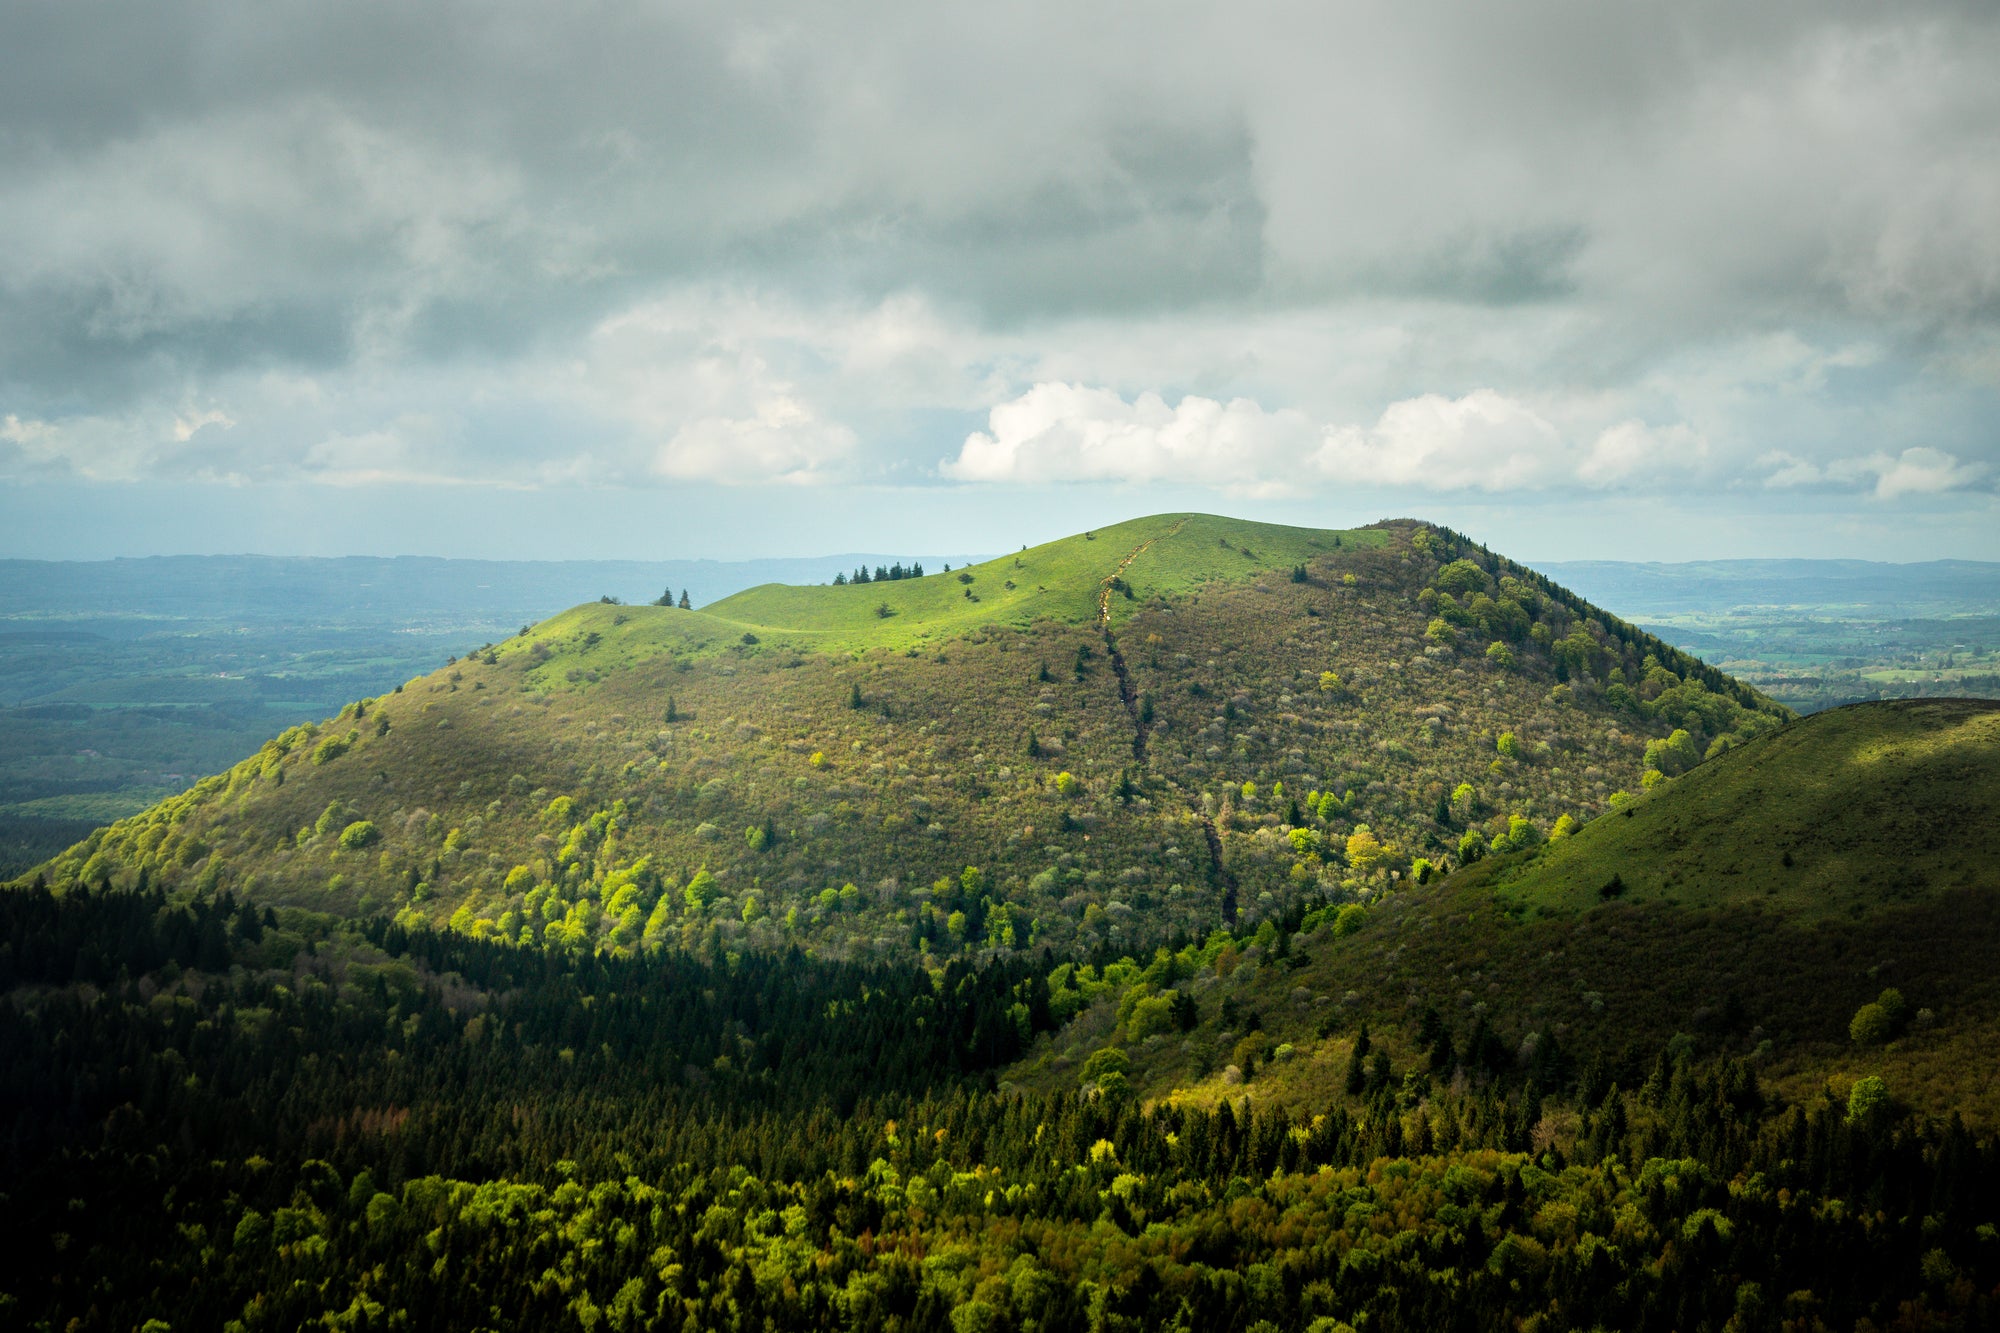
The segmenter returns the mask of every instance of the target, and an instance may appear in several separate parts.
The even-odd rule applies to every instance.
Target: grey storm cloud
[[[918,283],[990,313],[1170,304],[1256,286],[1259,221],[1241,120],[1224,105],[1184,106],[1159,79],[1096,66],[1123,58],[1106,35],[1009,15],[957,22],[821,7],[759,17],[736,6],[329,6],[298,9],[88,4],[19,10],[4,56],[6,295],[22,315],[8,360],[42,377],[91,357],[154,359],[166,335],[188,356],[344,358],[386,333],[432,355],[566,331],[659,284],[729,273],[819,291],[885,291]]]
[[[1165,459],[1222,479],[1236,424],[1313,445],[1327,468],[1422,485],[1428,473],[1382,457],[1466,460],[1488,448],[1475,423],[1505,421],[1504,447],[1544,453],[1464,477],[1632,479],[1631,440],[1675,441],[1697,475],[1934,490],[1981,485],[2000,450],[1987,423],[2000,363],[2000,20],[1990,4],[986,5],[85,3],[11,5],[0,41],[0,460],[92,474],[256,477],[315,467],[356,479],[501,471],[522,485],[589,474],[812,480],[924,466],[961,479],[1063,480],[1061,440],[1097,440],[1093,477],[1146,476]],[[920,438],[927,413],[954,423],[951,439]]]

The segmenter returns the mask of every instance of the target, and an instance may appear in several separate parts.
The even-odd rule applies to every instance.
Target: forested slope
[[[1378,1058],[1446,1082],[1473,1082],[1530,1067],[1551,1082],[1628,1080],[1655,1050],[1754,1060],[1766,1077],[1799,1097],[1876,1075],[1919,1109],[2000,1127],[1993,1054],[2000,1037],[2000,874],[1984,832],[2000,822],[2000,703],[1964,700],[1880,702],[1814,715],[1731,750],[1560,838],[1499,845],[1451,876],[1362,905],[1329,904],[1120,968],[1062,972],[1054,1003],[1082,1017],[1047,1037],[1009,1075],[1026,1088],[1090,1086],[1108,1070],[1143,1095],[1206,1102],[1244,1094],[1311,1105],[1355,1090]]]
[[[1842,1097],[1775,1098],[1746,1063],[1662,1052],[1620,1088],[1533,1062],[1447,1083],[1421,1067],[1371,1060],[1355,1093],[1292,1109],[1257,1096],[1206,1104],[1142,1103],[1114,1085],[1030,1095],[985,1092],[993,1067],[1041,1024],[1038,977],[954,967],[942,975],[785,959],[603,959],[331,921],[217,900],[178,905],[152,893],[20,891],[0,898],[0,1143],[5,1143],[0,1318],[31,1329],[640,1329],[1125,1330],[1240,1326],[1251,1330],[1775,1327],[1975,1328],[2000,1314],[2000,1246],[1993,1240],[2000,1151],[1953,1120],[1913,1115],[1876,1081]]]

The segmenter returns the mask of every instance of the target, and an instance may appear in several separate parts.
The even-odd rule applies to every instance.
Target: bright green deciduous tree
[[[641,946],[650,952],[661,948],[666,942],[671,926],[671,897],[663,894],[661,899],[656,903],[645,922],[641,938]]]
[[[712,874],[703,865],[691,879],[683,893],[683,898],[690,911],[703,912],[720,897],[721,891]]]
[[[1484,570],[1469,560],[1459,559],[1448,563],[1440,569],[1434,583],[1441,592],[1461,597],[1471,593],[1483,591],[1488,587],[1488,576]]]
[[[1877,1126],[1887,1118],[1893,1104],[1885,1083],[1880,1077],[1868,1076],[1856,1081],[1849,1094],[1847,1117],[1850,1123],[1865,1127]]]
[[[1861,1006],[1851,1019],[1849,1029],[1851,1039],[1862,1045],[1879,1045],[1892,1039],[1900,1033],[1907,1017],[1907,1005],[1900,991],[1894,988],[1885,988],[1876,1000]]]
[[[1106,1046],[1092,1053],[1085,1062],[1079,1078],[1087,1086],[1098,1084],[1106,1075],[1113,1074],[1128,1076],[1131,1069],[1130,1058],[1123,1049],[1115,1046]]]
[[[1677,728],[1667,738],[1650,741],[1645,748],[1643,762],[1646,770],[1660,773],[1667,777],[1674,777],[1686,772],[1701,761],[1701,753],[1686,730]]]
[[[1506,831],[1495,835],[1490,845],[1495,854],[1523,850],[1541,841],[1541,834],[1531,820],[1519,814],[1510,814]]]

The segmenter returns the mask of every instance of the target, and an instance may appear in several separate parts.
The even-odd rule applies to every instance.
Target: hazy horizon
[[[702,555],[653,557],[587,556],[514,557],[479,555],[438,555],[413,551],[393,553],[296,554],[254,550],[166,551],[140,555],[57,556],[0,554],[0,565],[97,565],[147,562],[248,560],[337,562],[341,561],[428,562],[524,566],[565,565],[640,568],[690,566],[808,565],[828,562],[914,560],[941,565],[942,561],[978,563],[998,557],[995,551],[966,551],[943,555],[933,551],[855,550],[789,555],[757,555],[729,558]],[[1905,560],[1844,556],[1784,556],[1704,557],[1680,560],[1581,557],[1534,562],[1542,572],[1584,569],[1599,565],[1633,570],[1750,567],[1796,565],[1806,570],[1846,566],[1907,570],[1930,566],[1983,568],[2000,566],[2000,561],[1941,555]]]

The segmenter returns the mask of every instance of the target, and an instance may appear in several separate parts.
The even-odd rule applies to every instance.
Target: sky
[[[1524,559],[1678,559],[1782,555],[2000,559],[2000,9],[1988,3],[1175,4],[401,3],[19,2],[0,12],[0,555],[75,558],[202,552],[723,559],[853,550],[1003,550],[1152,511],[1194,509],[1324,527],[1409,515],[1447,522]]]

